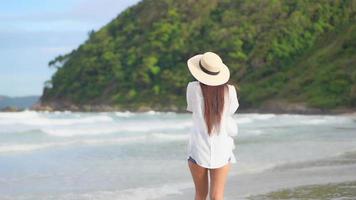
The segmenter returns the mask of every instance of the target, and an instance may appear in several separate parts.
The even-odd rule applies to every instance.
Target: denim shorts
[[[190,156],[189,155],[188,161],[191,161],[196,164],[198,163]],[[228,160],[229,163],[231,159],[231,156]]]

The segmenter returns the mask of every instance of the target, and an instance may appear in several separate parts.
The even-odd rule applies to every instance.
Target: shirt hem
[[[220,168],[230,163],[233,164],[236,163],[236,160],[233,154],[231,157],[231,158],[230,162],[228,161],[222,164],[223,165],[213,166],[207,166],[203,164],[202,165],[199,161],[195,160],[197,165],[201,166],[201,167],[209,169],[215,169]],[[188,158],[191,157],[194,159],[190,154],[186,156],[186,159],[190,159]]]

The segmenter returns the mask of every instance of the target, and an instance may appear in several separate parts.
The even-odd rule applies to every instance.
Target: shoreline
[[[345,197],[355,197],[356,175],[354,172],[356,168],[356,164],[351,156],[344,154],[348,157],[342,157],[349,161],[344,163],[339,163],[333,167],[329,166],[327,162],[317,166],[313,165],[318,159],[309,160],[308,163],[313,164],[298,168],[288,168],[280,169],[273,167],[256,173],[234,174],[229,175],[228,177],[225,191],[226,199],[249,199],[253,200],[262,199],[321,199],[331,199],[335,197],[339,197],[341,191]],[[180,192],[175,194],[170,194],[161,198],[153,198],[156,200],[160,200],[169,199],[173,200],[188,199],[194,196],[194,187],[181,189]],[[328,157],[327,160],[331,162],[340,159],[337,157]],[[233,171],[239,170],[238,165],[232,167]],[[305,161],[293,162],[295,163],[306,163]],[[275,181],[277,177],[279,181]]]
[[[77,105],[72,103],[68,101],[57,101],[53,102],[38,102],[34,104],[28,108],[19,108],[10,106],[0,109],[0,112],[20,112],[26,110],[36,111],[57,112],[71,111],[72,112],[133,112],[137,113],[154,112],[164,112],[187,113],[191,113],[185,110],[186,106],[166,105],[155,105],[151,106],[143,105],[128,105],[124,106],[122,105],[100,104],[87,104]],[[313,115],[356,115],[356,107],[342,107],[330,109],[311,107],[302,102],[288,102],[284,100],[269,100],[257,107],[251,107],[245,106],[240,104],[239,107],[235,113],[242,113],[279,114],[290,114]]]
[[[321,184],[317,184],[303,185],[290,188],[286,188],[280,189],[266,193],[262,194],[248,196],[247,199],[255,200],[260,199],[289,199],[293,198],[302,199],[329,199],[340,198],[340,194],[342,194],[342,198],[354,198],[356,195],[356,190],[354,189],[356,186],[356,180],[347,180],[349,181],[334,182]]]
[[[58,112],[63,112],[67,111],[74,112],[127,112],[139,113],[154,112],[163,112],[186,113],[190,113],[188,111],[174,107],[170,108],[156,109],[148,107],[140,107],[136,109],[122,109],[117,107],[105,105],[84,105],[79,107],[77,106],[70,106],[56,107],[45,105],[45,106],[37,104],[29,108],[25,108],[7,107],[0,110],[0,112],[21,112],[26,110],[33,111]],[[289,107],[283,108],[279,107],[271,108],[240,108],[234,113],[245,114],[253,113],[266,114],[289,114],[312,115],[356,115],[356,108],[346,108],[330,109],[308,108],[304,107],[301,109],[290,109]]]

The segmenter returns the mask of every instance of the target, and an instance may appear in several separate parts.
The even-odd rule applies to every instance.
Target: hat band
[[[199,65],[202,71],[206,73],[211,75],[215,75],[219,74],[220,71],[216,72],[214,72],[210,71],[203,67],[202,63],[201,65],[201,60],[199,60]]]

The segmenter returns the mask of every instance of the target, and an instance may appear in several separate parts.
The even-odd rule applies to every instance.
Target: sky
[[[128,7],[135,4],[140,0],[36,0],[14,0],[10,1],[0,0],[1,5],[0,8],[0,95],[15,97],[31,95],[41,95],[43,90],[44,82],[50,79],[55,70],[48,67],[48,62],[57,56],[67,53],[76,48],[88,38],[88,32],[91,30],[98,30],[117,16],[117,15]]]

